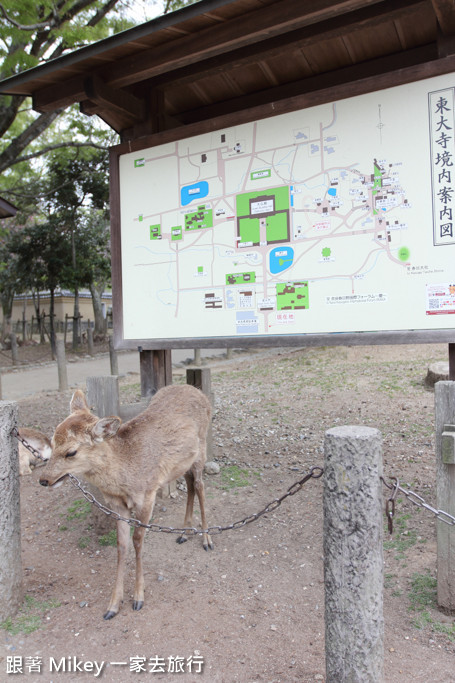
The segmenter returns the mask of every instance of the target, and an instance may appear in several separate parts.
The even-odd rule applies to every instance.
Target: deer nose
[[[46,479],[40,478],[39,483],[43,486],[47,486],[49,485],[49,481]]]

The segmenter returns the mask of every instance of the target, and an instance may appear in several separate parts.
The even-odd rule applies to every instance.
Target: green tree
[[[3,342],[9,335],[11,331],[11,319],[14,296],[19,286],[20,289],[20,278],[17,269],[17,258],[11,252],[10,245],[12,232],[2,230],[0,240],[0,300],[2,311],[2,317],[1,338]]]
[[[71,245],[71,258],[69,264],[63,264],[59,285],[70,288],[74,292],[73,335],[73,348],[77,347],[79,339],[78,331],[79,313],[79,289],[85,286],[95,290],[95,296],[110,278],[109,255],[108,209],[109,195],[108,170],[108,158],[106,153],[95,149],[63,149],[53,153],[48,157],[46,180],[47,190],[43,193],[45,197],[42,203],[45,213],[51,216]],[[94,300],[96,330],[100,332],[103,323],[99,319],[99,311]]]
[[[99,206],[96,196],[107,179],[107,168],[103,177],[92,178],[91,210],[87,210],[85,199],[74,197],[74,217],[70,215],[70,190],[66,184],[59,197],[66,193],[65,210],[55,211],[58,184],[49,182],[49,173],[54,181],[59,174],[58,166],[63,150],[74,147],[82,153],[71,161],[78,169],[86,163],[85,151],[106,150],[117,141],[117,136],[95,117],[89,118],[79,113],[76,106],[66,110],[39,114],[32,110],[30,100],[23,96],[0,96],[0,194],[21,208],[16,218],[4,221],[0,246],[0,297],[6,322],[10,319],[14,292],[25,287],[38,293],[41,286],[54,292],[56,286],[64,281],[63,272],[67,273],[65,282],[71,281],[76,291],[81,285],[76,272],[69,276],[67,264],[62,268],[62,259],[68,256],[66,251],[68,231],[72,236],[69,264],[82,277],[82,257],[84,246],[91,243],[94,256],[85,282],[91,288],[94,304],[96,330],[100,330],[99,307],[100,294],[108,277],[108,248],[105,198]],[[0,0],[0,80],[130,27],[138,21],[152,19],[149,11],[156,0]],[[159,0],[163,14],[191,3],[191,0]],[[83,231],[86,240],[77,248],[77,230]],[[15,251],[9,254],[11,240]],[[59,271],[53,267],[59,261]],[[143,17],[136,11],[142,8]],[[90,195],[86,187],[82,192]]]
[[[0,0],[0,76],[2,80],[45,61],[61,56],[65,53],[129,27],[132,23],[125,14],[129,0],[19,0]],[[32,111],[29,99],[24,96],[0,96],[0,172],[2,179],[0,190],[7,196],[11,186],[17,186],[18,178],[26,179],[37,169],[29,162],[41,156],[51,149],[64,146],[104,145],[92,137],[99,126],[71,108],[67,112],[57,111],[38,114]],[[59,117],[62,124],[51,126]]]
[[[62,232],[58,223],[53,217],[49,217],[47,221],[34,222],[24,228],[20,233],[16,233],[9,243],[10,250],[17,260],[15,265],[18,278],[38,291],[45,289],[50,291],[50,337],[52,352],[55,357],[56,349],[56,340],[54,320],[55,314],[55,290],[59,286],[62,276],[62,265],[71,262],[71,244]]]

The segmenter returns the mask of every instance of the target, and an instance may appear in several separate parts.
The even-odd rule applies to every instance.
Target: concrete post
[[[17,439],[11,435],[12,429],[17,426],[17,406],[15,402],[0,401],[0,545],[1,549],[0,558],[0,622],[15,614],[21,605],[23,596],[21,550],[20,513],[20,495]]]
[[[68,389],[68,383],[66,362],[65,345],[64,340],[56,340],[56,351],[58,371],[59,387],[59,391],[64,391]]]
[[[110,363],[111,375],[119,375],[118,364],[118,358],[117,353],[115,349],[112,334],[109,337],[109,347]]]
[[[87,338],[88,354],[91,356],[95,356],[94,347],[93,330],[90,323],[90,319],[88,322],[87,333]]]
[[[455,517],[455,464],[445,464],[442,449],[442,436],[446,425],[455,425],[455,381],[440,381],[435,384],[435,417],[436,461],[436,507]],[[436,524],[437,530],[437,597],[439,606],[449,610],[455,610],[455,555],[454,528],[438,520]]]
[[[13,365],[17,365],[19,361],[18,360],[18,351],[17,338],[16,334],[12,332],[10,336],[11,342],[12,361]]]
[[[98,376],[94,377],[87,377],[86,382],[86,394],[87,402],[95,415],[102,417],[119,414],[119,380],[117,376]],[[115,523],[113,519],[98,508],[92,504],[91,511],[94,528],[97,535],[103,535],[115,528]],[[103,505],[107,505],[103,495],[99,489],[91,484],[84,484],[88,491]]]
[[[383,529],[381,476],[382,472],[382,442],[379,430],[361,426],[342,426],[327,431],[325,436],[324,495],[324,551],[326,647],[326,683],[380,683],[383,679],[383,550],[382,545]]]

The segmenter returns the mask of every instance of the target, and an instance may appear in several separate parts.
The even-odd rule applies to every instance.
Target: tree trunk
[[[8,337],[11,332],[11,322],[12,312],[14,297],[14,293],[11,289],[7,288],[0,293],[0,297],[2,309],[3,317],[1,332],[1,340],[4,341]]]
[[[104,337],[106,332],[106,325],[105,318],[103,314],[102,295],[105,288],[105,281],[97,284],[93,283],[90,284],[90,289],[94,314],[94,334]]]

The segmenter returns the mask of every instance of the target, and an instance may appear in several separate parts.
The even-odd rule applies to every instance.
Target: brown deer
[[[45,461],[49,459],[51,455],[51,442],[46,436],[37,430],[30,428],[21,427],[18,430],[19,437],[23,439],[35,450],[41,455],[42,460],[34,453],[30,450],[19,440],[18,444],[19,474],[22,476],[32,473],[32,468],[43,465]]]
[[[57,426],[52,441],[52,455],[39,481],[44,486],[56,487],[68,474],[81,475],[102,492],[109,507],[124,517],[134,517],[144,524],[148,524],[152,514],[156,495],[159,488],[184,474],[187,484],[187,500],[184,527],[192,527],[194,492],[199,498],[202,528],[207,530],[204,489],[202,474],[206,456],[206,437],[211,415],[210,403],[201,391],[189,385],[165,387],[159,390],[142,413],[123,424],[120,418],[115,416],[99,418],[91,414],[83,392],[78,389],[73,395],[70,406],[71,414]],[[117,544],[118,560],[116,581],[104,619],[110,619],[117,614],[123,597],[124,569],[130,535],[128,522],[118,520],[117,525]],[[142,552],[145,527],[136,527],[132,536],[136,557],[136,578],[133,599],[133,610],[140,610],[144,603],[144,583],[142,563]],[[214,548],[209,533],[203,533],[203,546],[205,550]],[[176,539],[181,544],[188,538],[183,534]]]

